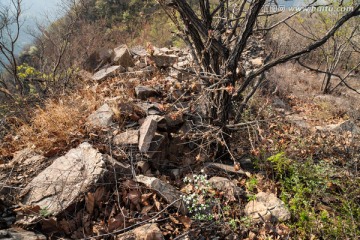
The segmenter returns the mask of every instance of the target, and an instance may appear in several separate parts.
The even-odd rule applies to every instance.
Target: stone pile
[[[180,199],[181,192],[168,183],[155,177],[151,169],[159,171],[164,170],[175,179],[179,178],[182,170],[181,166],[189,164],[184,162],[187,158],[183,157],[184,152],[190,152],[195,147],[185,141],[184,136],[192,130],[200,115],[199,110],[204,108],[200,103],[195,101],[195,94],[202,91],[202,82],[190,75],[189,71],[193,71],[192,58],[188,51],[175,48],[152,48],[135,47],[130,49],[125,45],[121,45],[113,49],[101,49],[93,53],[84,63],[84,69],[93,73],[92,80],[99,84],[105,83],[109,80],[119,77],[119,81],[125,81],[131,84],[134,98],[124,102],[121,98],[116,97],[104,100],[103,104],[87,118],[87,126],[95,131],[100,130],[106,133],[110,141],[107,143],[112,150],[111,156],[105,154],[88,142],[84,142],[64,155],[53,160],[50,166],[39,172],[22,190],[20,196],[21,204],[25,206],[37,206],[54,217],[64,214],[85,196],[88,191],[98,185],[103,183],[110,173],[116,172],[116,179],[125,178],[131,178],[136,182],[142,184],[159,194],[166,203],[172,204],[183,214],[187,214],[187,208]],[[272,205],[260,202],[254,202],[246,208],[247,213],[252,219],[260,214],[266,219],[270,216],[274,216],[280,220],[289,219],[286,209],[277,217],[278,209],[282,210],[283,204],[271,196],[274,201]],[[214,188],[224,192],[229,201],[233,201],[237,196],[246,194],[227,178],[215,177],[210,181]],[[159,236],[153,239],[162,239],[161,233],[156,224],[147,224],[121,235],[117,239],[126,239],[130,236],[138,239],[140,235],[145,237],[140,239],[150,239],[154,236]],[[263,65],[263,56],[255,58],[250,57],[245,70],[250,71]],[[222,169],[231,173],[246,175],[243,171],[232,169],[223,164],[211,164],[207,168]],[[166,72],[166,76],[158,81],[152,81],[152,74],[156,72]],[[31,162],[34,157],[44,160],[44,156],[30,155],[24,159],[20,162]],[[34,224],[40,220],[36,218],[24,220],[29,224]],[[255,51],[258,55],[258,49],[251,49],[246,52],[249,56]],[[121,124],[114,118],[122,116],[123,120]],[[276,209],[268,214],[269,209]],[[9,236],[14,233],[6,232]]]

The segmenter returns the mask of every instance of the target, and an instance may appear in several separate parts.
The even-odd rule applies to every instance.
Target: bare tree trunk
[[[328,94],[330,93],[331,85],[331,75],[332,77],[331,73],[327,73],[325,76],[324,83],[323,92],[324,94]]]

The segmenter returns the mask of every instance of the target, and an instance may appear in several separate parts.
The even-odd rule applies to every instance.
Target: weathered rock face
[[[105,165],[104,156],[90,145],[89,143],[83,143],[76,148],[71,150],[65,155],[56,159],[51,165],[39,174],[21,191],[22,203],[26,205],[37,205],[54,215],[59,213],[64,210],[77,200],[85,192],[95,183],[99,181],[106,172]]]
[[[289,120],[289,122],[294,124],[300,128],[305,129],[310,129],[310,125],[307,123],[304,117],[298,114],[291,114],[293,115],[288,115],[285,117],[288,122]]]
[[[237,196],[243,194],[243,191],[238,187],[230,180],[226,178],[222,177],[218,177],[216,176],[209,179],[209,183],[215,188],[223,192],[229,201],[235,201],[235,196]]]
[[[25,148],[25,149],[15,152],[13,158],[10,162],[6,164],[0,165],[0,169],[5,169],[9,167],[14,167],[15,165],[28,166],[32,164],[33,163],[37,163],[42,162],[45,158],[46,157],[37,154],[33,149],[29,148]]]
[[[45,240],[47,239],[44,235],[28,231],[18,228],[9,228],[11,229],[0,230],[0,239],[9,240]]]
[[[138,46],[134,46],[136,47],[131,48],[131,52],[135,55],[142,57],[145,57],[147,55],[147,51],[146,50],[143,46],[139,45]]]
[[[161,55],[153,54],[155,55],[151,56],[151,60],[153,60],[156,66],[159,67],[169,67],[176,63],[176,62],[178,58],[176,55]]]
[[[135,86],[135,90],[136,96],[140,99],[145,100],[150,97],[157,96],[158,94],[158,92],[154,89],[150,87],[146,86],[137,86],[136,88]]]
[[[123,234],[117,235],[116,239],[119,240],[160,240],[164,239],[163,235],[159,228],[158,228],[157,224],[146,224],[142,226],[141,226]]]
[[[159,104],[158,103],[154,103],[140,102],[142,103],[138,103],[137,106],[138,107],[142,110],[143,110],[146,115],[153,115],[160,114],[160,109],[158,107]]]
[[[125,68],[131,67],[135,65],[134,64],[132,57],[128,48],[126,45],[120,45],[120,46],[114,49],[114,55],[113,60],[112,60],[114,64],[120,65]]]
[[[139,141],[139,130],[126,130],[128,131],[119,134],[114,137],[113,142],[116,145],[121,146],[138,145]]]
[[[112,119],[114,115],[114,113],[111,108],[108,104],[104,104],[96,111],[89,116],[87,122],[90,125],[94,127],[100,127],[104,128],[110,126],[112,123]]]
[[[339,133],[348,131],[354,134],[356,134],[360,132],[359,126],[358,128],[355,123],[349,120],[336,124],[332,124],[324,126],[318,126],[317,125],[316,130],[324,132],[330,132]]]
[[[157,123],[153,118],[149,117],[147,117],[144,122],[141,126],[140,128],[139,147],[140,152],[145,153],[147,153],[150,147],[152,140],[155,135],[155,134],[157,127]]]
[[[117,72],[121,73],[126,71],[127,70],[123,67],[119,65],[115,66],[113,66],[104,68],[95,73],[92,77],[93,80],[96,81],[101,81],[106,79],[106,78],[114,76]]]
[[[254,222],[261,222],[262,218],[266,221],[280,221],[280,222],[284,221],[289,220],[291,215],[289,211],[281,200],[277,198],[275,194],[271,193],[261,192],[255,195],[256,199],[249,202],[245,207],[245,214]]]
[[[95,71],[100,68],[107,64],[110,64],[114,55],[114,51],[110,49],[105,48],[97,50],[88,57],[83,64],[83,68],[88,71],[91,72]]]
[[[34,150],[30,148],[26,148],[17,152],[15,152],[11,161],[5,164],[0,164],[0,183],[4,184],[0,188],[0,196],[5,196],[9,194],[14,197],[15,195],[16,188],[9,187],[11,188],[5,187],[8,186],[14,185],[21,188],[25,186],[25,183],[37,175],[40,170],[48,166],[47,158],[41,155],[37,154]],[[0,227],[2,223],[1,218],[1,203],[0,206]],[[8,200],[12,199],[9,196]]]

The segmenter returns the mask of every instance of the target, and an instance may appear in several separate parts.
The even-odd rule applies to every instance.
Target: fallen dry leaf
[[[160,212],[161,206],[160,202],[156,199],[156,195],[154,194],[153,198],[155,205],[155,206],[158,212],[159,210]]]
[[[185,227],[187,229],[191,227],[192,221],[189,217],[185,216],[179,216],[178,218],[179,220]]]
[[[141,193],[137,190],[133,190],[129,192],[127,198],[128,196],[128,198],[132,204],[137,205],[139,204],[141,197]]]
[[[89,191],[85,197],[85,204],[87,212],[91,215],[93,212],[95,203],[95,199],[93,193],[90,192]]]
[[[99,207],[100,205],[100,203],[105,195],[106,195],[106,192],[104,187],[100,187],[98,188],[97,188],[94,194],[94,201]]]
[[[142,210],[141,212],[142,214],[146,214],[154,207],[152,205],[147,205],[149,206],[145,206]]]
[[[174,216],[170,215],[169,216],[170,220],[174,223],[176,224],[180,224],[180,223]]]
[[[145,194],[142,194],[141,197],[141,203],[146,206],[147,206],[149,205],[148,200],[153,194],[154,193],[149,193]]]
[[[13,211],[17,212],[21,212],[26,215],[32,215],[36,214],[35,215],[39,214],[40,210],[41,210],[40,206],[36,205],[34,206],[25,206],[18,208]]]
[[[57,223],[56,218],[51,218],[47,219],[42,219],[41,222],[42,231],[46,234],[51,235],[51,233],[58,232],[59,230],[58,224]]]

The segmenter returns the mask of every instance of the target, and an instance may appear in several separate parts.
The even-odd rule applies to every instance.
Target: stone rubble
[[[158,193],[168,204],[172,204],[179,209],[182,214],[187,214],[187,209],[181,199],[181,192],[171,185],[160,179],[153,177],[152,169],[168,169],[173,179],[179,180],[183,170],[179,168],[179,155],[191,148],[191,144],[184,144],[185,140],[180,138],[178,133],[190,133],[195,124],[192,118],[194,112],[201,114],[204,104],[197,102],[195,106],[191,105],[192,96],[188,93],[187,88],[200,92],[202,88],[202,83],[192,84],[192,78],[182,70],[191,68],[191,57],[188,51],[172,48],[154,48],[154,52],[150,53],[140,46],[129,49],[126,45],[121,45],[112,50],[105,50],[94,53],[88,61],[88,66],[95,68],[104,67],[91,76],[94,81],[103,81],[113,76],[123,74],[131,85],[136,97],[129,103],[122,103],[120,98],[112,96],[98,109],[87,118],[87,125],[98,128],[112,128],[115,133],[108,140],[116,150],[120,149],[124,151],[132,146],[134,166],[120,162],[109,156],[102,154],[88,143],[83,143],[71,150],[63,156],[55,159],[53,163],[34,178],[21,192],[23,205],[37,205],[55,215],[59,214],[83,197],[84,193],[102,179],[107,173],[108,164],[115,169],[118,177],[131,176],[137,182],[142,184]],[[270,221],[285,221],[290,219],[290,213],[283,202],[271,193],[260,192],[245,207],[245,213],[253,222]],[[162,233],[156,224],[146,224],[125,233],[117,235],[117,239],[163,239]],[[246,196],[245,192],[230,180],[222,177],[212,177],[209,181],[213,188],[223,192],[230,202],[240,195]],[[263,65],[265,57],[265,53],[255,45],[251,49],[244,52],[247,59],[243,70],[250,71]],[[223,173],[246,177],[250,175],[243,166],[251,164],[251,160],[241,164],[243,169],[238,169],[233,166],[220,163],[206,163],[204,169],[212,168]],[[146,85],[145,79],[152,73],[166,67],[169,73],[162,86]],[[347,121],[341,124],[322,127],[317,127],[317,131],[359,131],[353,123]],[[25,158],[20,156],[13,159],[13,163],[22,164],[39,160],[43,161],[44,157],[35,154]],[[124,129],[119,130],[113,120],[115,116],[113,105],[124,117]],[[306,122],[298,115],[286,116],[287,120],[302,127],[307,128]],[[276,106],[285,110],[286,104],[277,100]],[[163,104],[167,101],[172,104],[168,109],[164,110]],[[134,167],[144,175],[134,176]],[[253,57],[252,51],[259,52],[258,57]],[[168,168],[171,162],[173,167]]]
[[[150,87],[146,86],[137,86],[136,88],[135,86],[135,91],[137,98],[142,99],[140,100],[145,100],[151,97],[154,97],[158,95],[158,92],[154,89]]]

